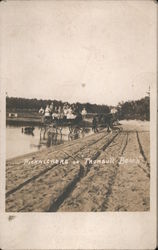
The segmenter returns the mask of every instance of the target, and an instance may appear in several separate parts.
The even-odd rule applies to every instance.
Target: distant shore
[[[22,117],[18,117],[14,118],[16,117],[11,118],[7,117],[6,120],[6,125],[18,125],[16,126],[20,125],[18,126],[32,125],[41,126],[43,124],[40,117],[38,118],[39,117],[35,118]],[[92,127],[90,126],[92,126],[90,120],[85,120],[81,122],[80,121],[80,126]],[[63,121],[62,126],[67,126],[70,124],[67,122],[64,123]]]
[[[33,119],[35,118],[26,118],[22,117],[24,118],[6,118],[6,125],[23,125],[21,126],[28,125],[38,125],[36,126],[42,125],[41,119],[37,118]]]

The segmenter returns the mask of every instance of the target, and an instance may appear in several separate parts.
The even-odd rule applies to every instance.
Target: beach
[[[124,120],[109,133],[104,129],[100,130],[99,133],[95,133],[83,138],[78,139],[44,149],[39,152],[35,152],[17,157],[6,161],[6,211],[9,212],[92,212],[115,211],[150,211],[150,134],[149,121]]]

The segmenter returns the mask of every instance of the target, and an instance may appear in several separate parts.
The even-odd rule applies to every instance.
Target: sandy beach
[[[150,145],[149,122],[131,120],[133,121],[120,121],[121,124],[109,133],[105,129],[95,134],[59,145],[51,147],[38,152],[22,156],[6,161],[6,211],[9,212],[67,212],[128,211],[148,211],[150,207]]]

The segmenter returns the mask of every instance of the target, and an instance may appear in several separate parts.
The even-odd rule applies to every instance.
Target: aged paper
[[[0,214],[1,225],[0,244],[1,249],[156,249],[156,133],[157,91],[156,82],[157,4],[153,1],[148,0],[128,1],[57,1],[1,1],[0,6],[0,58],[1,106],[0,140],[1,144],[1,175],[0,193],[1,197]]]

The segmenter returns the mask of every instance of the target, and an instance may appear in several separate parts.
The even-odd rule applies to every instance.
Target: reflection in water
[[[82,137],[91,133],[92,133],[91,129],[76,128],[62,127],[58,127],[58,128],[51,126],[47,129],[43,128],[42,131],[40,127],[33,127],[11,126],[7,126],[6,131],[6,157],[7,159],[21,155],[37,151],[47,147],[50,147],[51,145],[55,145],[63,143],[65,141],[77,139],[77,138]]]

